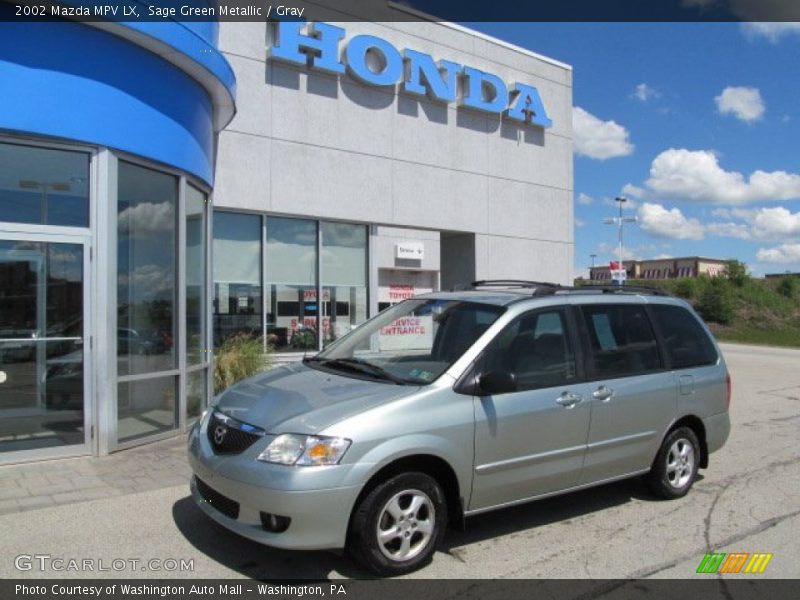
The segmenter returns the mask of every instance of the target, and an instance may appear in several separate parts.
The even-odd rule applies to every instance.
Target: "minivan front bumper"
[[[192,497],[196,505],[207,515],[228,529],[242,536],[263,544],[279,548],[303,550],[340,549],[344,547],[351,510],[362,486],[331,487],[331,469],[347,469],[345,465],[333,467],[289,467],[256,461],[251,452],[230,456],[219,456],[214,453],[204,434],[199,434],[200,427],[196,426],[189,436],[189,463],[194,474],[190,484]],[[269,531],[263,526],[261,513],[290,517],[291,521],[286,531],[279,533]],[[226,514],[211,504],[217,498],[226,506],[238,504],[238,515]]]

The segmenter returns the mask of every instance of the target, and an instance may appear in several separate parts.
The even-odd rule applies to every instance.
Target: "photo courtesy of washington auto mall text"
[[[86,583],[44,582],[36,584],[15,583],[13,589],[14,598],[57,598],[63,600],[74,600],[80,598],[130,598],[147,599],[154,598],[165,599],[194,598],[208,600],[215,598],[233,598],[248,600],[253,598],[274,597],[306,599],[347,597],[346,585],[342,583],[291,584],[283,583],[224,583],[208,581],[199,581],[195,583],[170,582],[163,580],[151,583],[137,583],[132,581],[108,582],[94,580]]]

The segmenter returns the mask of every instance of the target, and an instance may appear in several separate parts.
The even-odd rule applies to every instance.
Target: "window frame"
[[[600,303],[583,303],[573,306],[577,323],[581,338],[581,347],[584,351],[584,364],[587,381],[591,382],[636,377],[656,373],[668,371],[663,344],[663,340],[645,303],[631,302],[602,302]],[[589,308],[604,307],[604,306],[619,307],[638,307],[642,309],[649,323],[656,344],[656,348],[659,360],[659,368],[633,373],[609,375],[604,375],[596,371],[594,358],[595,354],[591,341],[591,337],[585,315],[584,310]]]
[[[477,386],[477,378],[484,373],[484,362],[492,344],[510,327],[523,318],[550,312],[558,312],[562,315],[565,333],[573,355],[575,366],[575,378],[568,382],[563,382],[554,386],[528,387],[505,393],[512,394],[532,392],[586,383],[587,377],[585,354],[573,305],[564,304],[558,305],[542,306],[529,309],[511,318],[507,324],[489,341],[462,376],[454,385],[454,392],[476,396]]]
[[[666,370],[671,371],[682,371],[688,369],[696,369],[718,365],[721,356],[718,348],[703,323],[696,314],[690,308],[676,304],[658,303],[660,304],[645,305],[649,317],[661,349],[662,361]],[[683,311],[688,314],[689,318],[694,320],[699,328],[705,336],[709,337],[716,356],[713,362],[702,364],[682,367],[678,367],[674,365],[666,342],[666,338],[654,313],[654,306],[660,306],[673,307]]]

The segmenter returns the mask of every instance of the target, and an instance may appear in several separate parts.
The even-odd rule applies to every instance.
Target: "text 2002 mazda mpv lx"
[[[711,453],[722,447],[729,433],[730,380],[722,356],[704,324],[684,301],[647,292],[558,288],[541,284],[478,282],[475,290],[430,294],[407,300],[377,315],[302,364],[284,365],[242,382],[220,395],[189,435],[193,498],[208,515],[237,534],[271,546],[296,549],[347,549],[360,563],[383,576],[408,572],[429,561],[448,524],[488,510],[642,474],[657,495],[673,499],[686,494]]]

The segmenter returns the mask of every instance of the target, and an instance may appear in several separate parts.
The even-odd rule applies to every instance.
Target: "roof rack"
[[[552,294],[559,290],[570,289],[555,283],[524,280],[504,279],[496,280],[480,280],[472,282],[472,289],[479,288],[531,289],[533,295],[548,294]]]
[[[510,279],[504,280],[481,280],[472,282],[472,288],[498,288],[524,290],[530,289],[533,295],[547,295],[591,292],[605,294],[632,294],[662,296],[672,296],[668,292],[654,287],[634,285],[605,285],[601,284],[574,286],[564,286],[557,283]]]
[[[668,292],[654,287],[634,285],[614,285],[590,284],[567,288],[564,288],[569,291],[579,292],[584,291],[593,291],[612,294],[615,293],[632,293],[659,296],[671,296]]]

